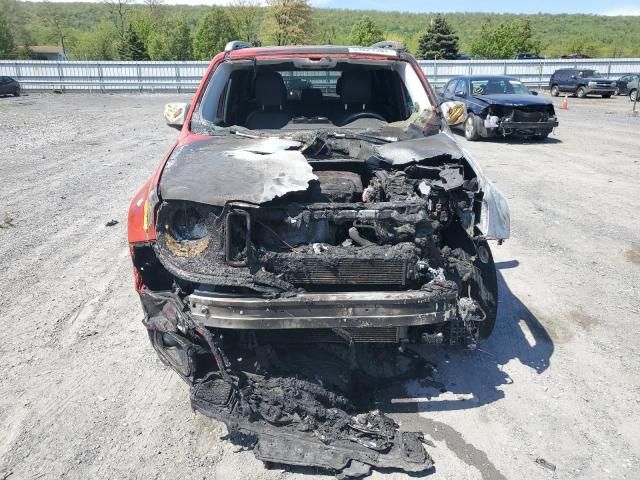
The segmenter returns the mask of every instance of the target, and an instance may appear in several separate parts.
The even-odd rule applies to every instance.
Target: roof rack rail
[[[227,52],[247,48],[251,48],[252,46],[250,43],[242,41],[231,41],[226,44],[224,51]]]
[[[407,49],[406,45],[402,42],[387,40],[382,40],[384,41],[377,42],[369,46],[371,48],[392,49],[400,51],[406,51]]]

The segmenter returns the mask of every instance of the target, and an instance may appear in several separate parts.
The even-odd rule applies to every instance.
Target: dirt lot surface
[[[162,105],[175,97],[160,95],[62,95],[0,98],[0,323],[5,334],[0,345],[0,479],[158,479],[329,479],[317,472],[296,473],[266,469],[249,453],[223,440],[225,427],[190,411],[187,386],[157,361],[140,322],[142,313],[133,286],[126,242],[126,217],[129,200],[162,158],[177,134],[162,123]],[[640,479],[640,118],[629,117],[630,101],[623,98],[570,100],[570,111],[559,110],[560,128],[544,143],[504,141],[459,142],[474,155],[510,201],[513,238],[494,251],[500,272],[500,310],[495,334],[475,352],[447,349],[421,350],[438,367],[436,379],[444,384],[444,392],[417,378],[382,406],[407,428],[422,430],[435,446],[428,449],[437,464],[431,479]],[[405,478],[401,474],[374,474],[372,478]]]

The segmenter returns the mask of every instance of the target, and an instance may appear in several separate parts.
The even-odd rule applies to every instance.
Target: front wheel
[[[621,94],[620,88],[616,87],[614,91],[614,95],[617,96]]]
[[[20,89],[16,89],[14,92],[14,96],[17,97],[18,97],[22,94],[21,93]]]
[[[497,271],[489,245],[486,241],[481,241],[476,245],[477,253],[475,266],[479,269],[482,281],[481,303],[486,315],[485,320],[479,323],[479,338],[482,340],[487,339],[491,334],[494,328],[497,316],[498,294]]]
[[[479,139],[478,128],[477,130],[476,119],[473,114],[468,114],[467,120],[465,122],[464,130],[465,134],[465,138],[470,141],[475,141]]]
[[[637,101],[637,97],[638,93],[637,94],[637,89],[635,89],[631,91],[629,96],[631,101]]]
[[[559,86],[557,85],[553,85],[551,88],[550,92],[553,97],[558,97],[560,92]]]
[[[535,140],[539,140],[541,141],[547,138],[552,131],[551,129],[547,130],[546,130],[538,132],[534,137]]]
[[[579,87],[576,92],[576,94],[578,98],[582,98],[586,97],[587,93],[586,88],[584,87]]]

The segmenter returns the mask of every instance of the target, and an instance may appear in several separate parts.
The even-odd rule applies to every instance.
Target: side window
[[[460,79],[457,83],[455,89],[455,94],[461,96],[463,96],[467,94],[467,81],[464,79]]]
[[[449,81],[445,89],[445,93],[452,95],[454,94],[454,92],[457,81],[456,79]]]

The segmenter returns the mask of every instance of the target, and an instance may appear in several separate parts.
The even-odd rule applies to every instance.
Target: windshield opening
[[[508,78],[488,78],[484,79],[471,79],[471,89],[473,95],[508,94],[530,94],[530,93],[526,86],[521,82],[517,80]]]
[[[414,120],[424,122],[425,117],[435,116],[435,109],[425,88],[410,63],[403,61],[371,61],[347,59],[337,61],[326,59],[323,65],[316,66],[312,64],[298,61],[274,62],[233,61],[221,64],[211,76],[192,120],[193,130],[218,130],[230,127],[243,127],[250,130],[301,130],[331,128],[370,129],[410,123]]]

